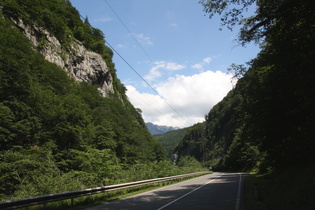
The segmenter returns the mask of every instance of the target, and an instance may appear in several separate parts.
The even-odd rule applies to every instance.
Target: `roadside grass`
[[[245,182],[244,207],[245,210],[265,210],[267,206],[264,200],[265,195],[265,190],[260,187],[260,186],[264,186],[264,182],[262,177],[258,175],[254,174],[243,174],[244,178],[245,178]]]
[[[305,167],[303,168],[292,168],[277,174],[257,175],[259,174],[244,174],[245,180],[245,194],[244,209],[247,210],[295,210],[315,210],[315,172],[314,167]]]

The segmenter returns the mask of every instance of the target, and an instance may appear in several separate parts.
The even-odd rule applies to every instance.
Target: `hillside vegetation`
[[[244,65],[232,65],[230,69],[235,72],[235,76],[240,78],[235,87],[224,99],[212,108],[208,114],[204,123],[197,124],[190,128],[183,140],[177,148],[179,155],[192,154],[200,160],[219,168],[230,168],[236,170],[251,169],[256,167],[264,171],[282,169],[291,165],[313,165],[315,157],[313,153],[315,146],[314,136],[315,114],[314,110],[315,94],[315,74],[314,67],[315,47],[314,6],[310,0],[296,1],[288,0],[284,1],[259,1],[255,16],[243,20],[243,27],[240,32],[239,41],[243,44],[252,41],[260,42],[261,51],[256,58]],[[217,0],[210,3],[204,0],[205,11],[212,15],[228,6],[223,1]],[[236,24],[237,18],[233,18],[233,11],[228,10],[228,17],[223,24]]]
[[[179,129],[167,132],[168,133],[154,135],[154,139],[155,137],[163,146],[166,150],[169,157],[172,157],[174,150],[178,144],[183,138],[187,129],[185,128],[181,128],[183,129]]]
[[[239,79],[234,89],[207,114],[205,122],[195,125],[189,129],[175,151],[181,156],[192,155],[207,166],[213,166],[215,170],[252,171],[269,175],[264,177],[261,190],[265,193],[265,202],[276,200],[275,195],[269,184],[279,179],[273,179],[278,175],[282,177],[289,176],[298,180],[294,173],[301,175],[300,179],[308,181],[296,183],[290,183],[289,178],[277,183],[278,201],[285,205],[271,205],[266,209],[314,209],[314,196],[304,196],[314,194],[315,157],[314,153],[315,149],[315,114],[314,110],[315,98],[315,29],[314,25],[315,15],[315,8],[313,2],[309,0],[293,1],[294,0],[276,1],[229,1],[215,0],[213,1],[201,1],[210,17],[216,14],[220,14],[222,18],[222,24],[230,28],[239,23],[243,24],[238,37],[240,44],[245,45],[249,42],[255,42],[261,46],[261,51],[256,58],[245,64],[238,65],[234,64],[229,68]],[[257,3],[257,9],[255,15],[243,20],[242,13],[249,5]],[[305,175],[295,172],[295,170],[308,171]],[[241,8],[235,5],[240,2]],[[288,190],[287,186],[292,186]],[[296,201],[292,198],[296,196]]]
[[[69,0],[51,0],[47,1],[35,0],[3,0],[0,4],[0,177],[0,200],[5,200],[80,189],[117,183],[178,174],[196,170],[188,167],[174,168],[166,158],[166,153],[161,144],[150,135],[140,114],[131,104],[125,94],[126,89],[116,76],[114,65],[112,61],[112,51],[105,46],[103,33],[89,24],[87,18],[83,23],[77,10],[73,8]],[[113,79],[114,92],[108,97],[101,97],[97,86],[83,82],[78,82],[68,76],[66,72],[56,65],[47,61],[14,24],[12,20],[22,20],[27,25],[31,26],[35,25],[48,31],[60,41],[64,55],[69,52],[69,46],[75,40],[81,41],[87,49],[99,53],[106,62]],[[45,38],[37,48],[45,48]]]

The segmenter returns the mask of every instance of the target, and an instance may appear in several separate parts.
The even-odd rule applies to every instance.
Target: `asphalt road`
[[[97,206],[88,208],[85,210],[148,210],[152,209],[157,210],[168,210],[172,209],[181,210],[200,210],[204,209],[211,210],[242,210],[243,181],[241,175],[237,173],[212,173],[214,174],[207,175],[189,180],[183,182],[160,188],[143,193],[135,195]]]

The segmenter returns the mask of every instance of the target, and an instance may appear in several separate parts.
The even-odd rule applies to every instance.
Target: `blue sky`
[[[149,83],[150,87],[115,53],[113,59],[117,72],[118,77],[127,88],[127,96],[134,106],[141,109],[144,120],[155,124],[182,127],[190,126],[198,122],[202,122],[205,116],[215,104],[219,102],[233,87],[232,76],[226,70],[232,63],[243,64],[256,56],[259,51],[259,47],[252,44],[242,47],[235,41],[238,31],[238,27],[232,32],[225,28],[220,32],[220,17],[216,16],[210,20],[197,0],[71,0],[72,5],[78,10],[83,17],[87,16],[91,25],[103,31],[106,41]]]

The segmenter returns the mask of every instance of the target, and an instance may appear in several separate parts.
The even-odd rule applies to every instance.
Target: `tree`
[[[259,43],[264,38],[270,34],[274,25],[281,23],[283,20],[293,25],[299,22],[312,21],[312,14],[314,10],[313,2],[310,0],[297,1],[293,0],[285,0],[281,1],[273,0],[232,0],[228,1],[224,0],[201,0],[200,2],[204,7],[204,12],[209,13],[209,17],[212,18],[216,14],[222,15],[221,19],[222,25],[232,30],[235,25],[240,25],[244,26],[240,29],[239,40],[242,45],[252,41]],[[244,13],[256,2],[256,14],[253,16],[244,18]]]
[[[120,173],[127,176],[121,179],[132,179],[121,170],[121,165],[128,166],[137,162],[145,165],[153,161],[160,161],[165,159],[165,152],[159,142],[153,139],[147,130],[139,109],[135,109],[125,95],[126,89],[116,76],[115,67],[112,61],[113,53],[109,48],[104,45],[103,35],[101,31],[90,26],[87,20],[82,23],[79,13],[73,8],[68,0],[52,0],[48,1],[34,0],[3,0],[0,4],[0,169],[0,200],[5,200],[66,191],[82,189],[115,182]],[[47,30],[60,41],[62,49],[62,56],[75,56],[69,46],[73,44],[73,38],[79,39],[89,50],[98,51],[101,55],[110,69],[115,92],[106,98],[101,96],[96,85],[76,81],[68,76],[67,72],[56,65],[45,60],[38,50],[21,31],[12,20],[22,20],[27,27],[36,27]],[[44,48],[46,39],[40,31],[35,35],[43,40],[42,46]]]
[[[179,146],[179,151],[205,161],[211,161],[219,157],[227,168],[231,166],[235,169],[258,167],[265,171],[271,168],[282,169],[289,165],[310,165],[314,159],[312,153],[315,149],[314,134],[312,130],[315,125],[314,105],[315,99],[315,74],[314,70],[315,42],[315,29],[314,25],[315,13],[315,6],[311,0],[294,1],[290,0],[277,1],[273,0],[203,0],[199,1],[211,18],[216,14],[221,15],[222,26],[226,26],[231,30],[238,24],[242,25],[239,34],[238,40],[243,45],[252,41],[261,44],[261,51],[256,58],[247,63],[248,67],[232,64],[230,70],[235,72],[235,77],[239,78],[234,90],[229,93],[227,97],[218,104],[214,106],[207,116],[204,127],[188,132]],[[244,17],[245,11],[256,4],[256,13],[250,17]],[[202,139],[208,139],[205,147]]]

